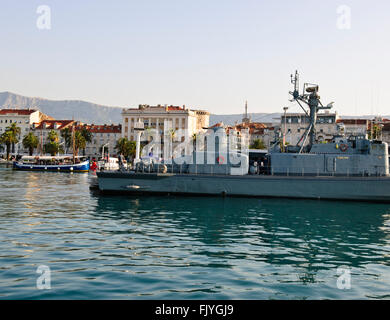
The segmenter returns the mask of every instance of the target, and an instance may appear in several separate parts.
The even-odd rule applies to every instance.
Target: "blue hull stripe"
[[[26,164],[22,164],[15,162],[13,164],[13,168],[16,170],[24,170],[45,171],[53,171],[64,172],[62,171],[71,172],[88,172],[90,166],[88,161],[79,164],[69,165],[46,165]]]

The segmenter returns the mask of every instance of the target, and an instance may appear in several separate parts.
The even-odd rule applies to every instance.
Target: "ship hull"
[[[127,193],[132,194],[168,194],[247,197],[267,197],[290,198],[348,200],[353,200],[390,202],[390,177],[309,177],[303,176],[299,177],[285,176],[234,176],[162,174],[155,173],[147,174],[122,173],[118,172],[100,172],[98,174],[99,191],[117,194]]]
[[[26,164],[15,162],[13,164],[13,169],[16,170],[38,171],[67,172],[88,172],[89,170],[89,161],[79,163],[75,164],[63,165],[42,165],[30,164]]]

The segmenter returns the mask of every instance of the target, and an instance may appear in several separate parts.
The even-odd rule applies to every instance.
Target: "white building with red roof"
[[[23,136],[29,132],[31,127],[33,123],[38,122],[44,119],[51,118],[46,115],[35,109],[0,109],[0,134],[2,134],[6,129],[8,127],[13,123],[17,124],[17,126],[21,128],[21,136]]]
[[[0,109],[0,135],[3,134],[10,125],[15,124],[21,129],[21,133],[19,139],[19,143],[16,145],[15,150],[16,153],[21,153],[25,152],[22,144],[22,140],[25,135],[29,133],[34,123],[38,123],[45,119],[53,119],[36,109]]]
[[[209,112],[202,110],[196,110],[190,109],[185,106],[179,107],[181,106],[163,105],[152,106],[146,105],[139,105],[138,108],[123,109],[122,114],[122,137],[126,137],[130,140],[136,140],[136,132],[134,131],[135,123],[142,122],[145,128],[150,128],[157,129],[161,135],[168,130],[178,131],[179,130],[185,130],[187,136],[190,137],[203,129],[209,127]],[[179,138],[184,142],[184,135]]]
[[[84,128],[92,133],[92,142],[87,144],[85,151],[85,155],[89,157],[94,157],[99,158],[102,154],[102,148],[104,145],[104,152],[105,154],[109,153],[109,155],[116,155],[117,151],[115,148],[117,141],[121,138],[122,128],[121,124],[117,125],[112,124],[106,125],[83,124],[76,127],[76,130],[81,130]]]

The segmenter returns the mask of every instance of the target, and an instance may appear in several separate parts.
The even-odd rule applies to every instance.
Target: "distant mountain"
[[[54,100],[50,100],[42,98],[28,97],[8,92],[0,92],[0,108],[14,108],[18,109],[33,108],[37,108],[42,112],[58,120],[74,119],[86,123],[102,124],[121,123],[121,107],[111,107],[78,100],[64,100],[60,101]],[[242,122],[243,114],[230,114],[222,115],[210,114],[210,125],[222,122],[227,125],[232,125]],[[274,123],[280,122],[281,113],[251,113],[249,115],[253,122]],[[372,119],[375,116],[358,116],[358,118]],[[357,118],[350,116],[340,116],[343,118]],[[388,119],[390,116],[383,116]]]
[[[121,112],[122,108],[116,107],[111,107],[78,100],[65,100],[59,101],[33,97],[27,97],[9,92],[0,92],[0,108],[12,108],[16,109],[35,108],[52,117],[59,120],[72,119],[78,120],[85,123],[104,124],[115,123],[113,124],[121,123]]]

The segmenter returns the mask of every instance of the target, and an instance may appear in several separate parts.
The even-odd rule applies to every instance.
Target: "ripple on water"
[[[0,298],[7,299],[53,299],[304,299],[390,299],[389,263],[390,249],[390,206],[377,204],[311,201],[204,198],[156,197],[117,197],[99,196],[88,191],[91,177],[85,174],[70,174],[23,172],[1,169],[2,196],[0,202]],[[37,268],[42,264],[51,268],[51,291],[36,290]],[[339,267],[349,268],[351,275],[351,290],[338,290],[337,285]]]

